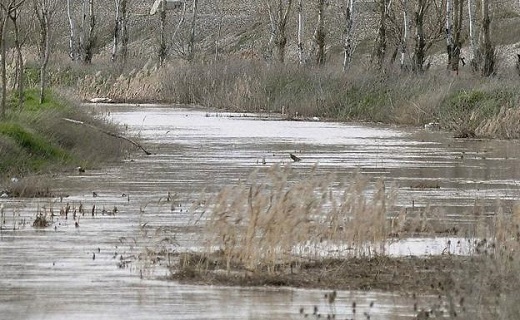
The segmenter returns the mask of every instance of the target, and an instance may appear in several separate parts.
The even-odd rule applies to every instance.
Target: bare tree
[[[127,0],[114,0],[116,12],[115,18],[112,53],[111,56],[111,60],[114,62],[119,62],[123,67],[125,64],[127,59],[128,47],[128,31],[127,26],[128,22],[127,5]]]
[[[352,59],[353,51],[352,36],[353,24],[354,8],[354,4],[355,0],[345,0],[344,18],[345,22],[344,33],[344,49],[343,70],[346,71],[349,67]]]
[[[198,0],[193,0],[192,5],[192,19],[191,24],[190,35],[188,43],[188,53],[187,60],[191,62],[194,58],[195,52],[195,44],[196,28],[197,24],[198,4]]]
[[[317,0],[317,12],[318,10],[317,18],[317,22],[313,37],[314,46],[313,51],[315,55],[317,65],[323,65],[325,62],[325,40],[326,36],[325,27],[325,0]]]
[[[386,26],[388,11],[391,1],[389,0],[375,0],[378,7],[379,13],[378,28],[378,32],[374,49],[372,56],[372,61],[375,61],[376,67],[379,71],[383,68],[386,52],[387,47]]]
[[[163,65],[165,61],[170,54],[171,53],[188,60],[192,47],[189,46],[189,40],[193,35],[193,43],[195,40],[195,32],[196,24],[192,24],[192,29],[188,31],[184,28],[182,28],[186,19],[187,7],[186,1],[180,0],[156,0],[150,11],[150,15],[154,15],[158,12],[159,26],[159,35],[157,51],[157,55],[159,60],[159,64]],[[169,22],[168,13],[170,12],[175,13],[178,10],[182,10],[181,11],[178,21],[173,29],[173,32],[168,32],[171,27]],[[192,8],[192,13],[194,18],[197,19],[198,4],[193,3]],[[176,17],[173,13],[171,17]]]
[[[83,63],[90,64],[93,56],[96,39],[95,31],[96,23],[94,0],[79,0],[80,4],[77,4],[76,0],[67,0],[67,16],[69,23],[69,55],[72,61],[82,61]]]
[[[1,34],[0,43],[0,63],[1,85],[1,99],[0,101],[1,117],[5,118],[7,106],[6,102],[7,100],[7,70],[6,66],[7,52],[7,33],[8,21],[10,18],[10,13],[13,11],[18,9],[26,0],[11,0],[7,1],[0,1],[0,19],[1,23],[0,28],[0,36]]]
[[[5,118],[7,106],[6,105],[7,86],[6,53],[7,52],[6,45],[7,26],[9,7],[0,2],[0,8],[2,9],[0,13],[1,22],[0,27],[1,28],[0,33],[1,36],[0,41],[0,63],[1,85],[1,97],[0,101],[1,111],[1,118]]]
[[[304,1],[302,0],[298,0],[297,13],[298,11],[298,33],[297,37],[298,45],[298,55],[299,65],[303,65],[305,61],[304,56],[304,44],[303,40],[304,26],[304,22],[303,11],[304,7],[303,5]]]
[[[408,43],[409,21],[408,8],[408,1],[406,0],[402,0],[402,5],[403,25],[403,29],[401,42],[400,59],[400,66],[401,70],[405,69],[405,65],[406,55]],[[417,33],[416,31],[416,35],[417,37]]]
[[[444,5],[442,0],[414,0],[415,4],[413,18],[414,42],[412,61],[412,70],[419,73],[428,68],[427,59],[427,51],[431,48],[433,44],[438,42],[443,37],[443,26],[445,22],[444,10],[443,7]]]
[[[51,52],[51,31],[53,14],[54,14],[58,0],[33,0],[34,7],[39,26],[39,50],[40,72],[40,88],[39,101],[41,105],[45,101],[45,96],[47,69],[48,64]]]
[[[219,59],[219,50],[220,50],[219,46],[222,34],[222,30],[224,13],[223,14],[222,8],[223,4],[223,0],[215,0],[215,2],[214,2],[216,6],[215,11],[215,13],[218,17],[218,21],[216,33],[214,43],[214,60],[216,63]]]
[[[82,61],[87,64],[91,64],[93,55],[93,51],[95,44],[95,29],[96,21],[94,9],[94,0],[84,0],[83,7],[82,32],[82,41],[80,42],[81,54]]]
[[[287,41],[286,31],[289,14],[290,14],[293,0],[264,0],[268,12],[270,23],[270,38],[268,47],[271,54],[273,46],[276,47],[276,57],[278,61],[283,63],[285,59],[285,52]]]
[[[462,26],[463,8],[464,0],[447,0],[446,11],[446,36],[447,42],[448,64],[448,68],[458,73],[459,69],[459,63],[461,58],[460,54],[462,45],[462,38],[461,36]]]
[[[426,52],[426,44],[424,26],[424,18],[429,6],[432,1],[424,0],[416,0],[415,13],[414,11],[415,33],[415,42],[413,58],[413,67],[414,71],[418,72],[422,72],[423,70]]]
[[[168,49],[166,39],[166,18],[167,16],[166,3],[165,1],[161,1],[159,9],[160,30],[158,54],[159,62],[160,65],[163,65],[166,58],[168,54]]]
[[[475,60],[477,67],[480,72],[481,76],[490,76],[494,74],[495,68],[495,50],[494,46],[491,41],[490,30],[491,21],[489,11],[489,0],[479,0],[480,8],[480,18],[479,43]]]
[[[73,5],[72,0],[67,0],[67,15],[69,23],[69,56],[73,62],[79,59],[79,46],[77,32],[77,28],[75,20],[73,17]]]
[[[186,36],[181,31],[183,30],[183,26],[186,20],[187,10],[187,6],[185,1],[182,6],[182,10],[179,18],[171,38],[174,44],[173,50],[176,54],[176,55],[185,58],[188,54],[187,50],[185,43]]]
[[[476,54],[477,46],[476,48],[475,33],[475,14],[473,10],[474,5],[474,1],[473,0],[469,0],[467,1],[468,11],[468,19],[469,31],[470,53],[470,57],[469,61],[472,66],[474,65],[474,61]]]
[[[12,23],[14,32],[14,44],[16,52],[16,64],[14,81],[13,85],[13,89],[16,89],[18,100],[18,106],[21,107],[24,101],[24,62],[22,50],[22,46],[25,41],[20,35],[19,20],[21,13],[20,9],[25,0],[23,0],[20,5],[9,12],[9,17]]]

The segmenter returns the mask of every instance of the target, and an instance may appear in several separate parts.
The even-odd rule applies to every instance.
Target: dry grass
[[[300,258],[321,259],[324,252],[330,249],[337,250],[333,255],[337,257],[376,256],[384,253],[384,245],[391,228],[387,215],[393,207],[395,193],[392,187],[389,191],[382,181],[378,181],[374,186],[370,186],[368,180],[360,174],[336,188],[333,175],[321,176],[314,171],[297,180],[293,180],[295,173],[290,167],[273,166],[266,173],[265,178],[261,178],[258,172],[253,173],[248,180],[236,186],[225,188],[209,203],[206,219],[207,249],[209,254],[219,250],[226,262],[226,268],[229,272],[234,265],[240,265],[247,270],[254,271],[266,268],[270,274],[281,265],[289,265]]]
[[[464,231],[452,230],[442,213],[428,207],[417,210],[405,210],[397,214],[394,204],[397,189],[385,187],[383,181],[369,181],[362,175],[354,175],[347,181],[338,183],[333,175],[322,175],[316,170],[300,175],[290,167],[273,166],[265,172],[256,172],[240,184],[223,189],[216,197],[208,201],[204,216],[206,250],[199,254],[182,254],[174,278],[189,282],[234,285],[264,285],[358,289],[404,290],[408,293],[434,293],[439,295],[439,302],[429,307],[414,306],[417,314],[437,314],[465,319],[517,319],[520,311],[513,301],[520,281],[520,205],[509,208],[498,200],[494,215],[483,215],[480,202],[476,200]],[[385,255],[384,246],[397,237],[420,235],[433,236],[452,231],[462,233],[473,245],[470,256],[446,255],[422,258],[412,257],[391,258]]]
[[[520,99],[518,82],[510,74],[484,80],[468,71],[464,71],[456,78],[442,70],[431,70],[426,74],[418,75],[389,70],[386,74],[378,74],[359,67],[353,67],[347,74],[332,66],[302,68],[292,65],[268,65],[258,60],[221,60],[212,64],[198,63],[187,64],[178,60],[160,69],[151,63],[140,69],[113,78],[109,72],[99,72],[94,75],[86,75],[80,82],[78,89],[82,97],[106,96],[118,101],[147,101],[202,105],[208,107],[243,112],[260,112],[285,113],[288,118],[303,118],[316,117],[341,121],[366,121],[418,126],[431,122],[438,122],[442,129],[453,131],[457,136],[512,138],[518,138],[520,134],[516,129],[517,117],[515,113]]]
[[[520,236],[520,208],[517,203],[513,208],[506,208],[498,201],[495,215],[491,218],[491,223],[485,226],[487,237],[481,237],[475,252],[475,263],[466,269],[458,270],[454,275],[455,284],[453,289],[444,294],[453,301],[465,300],[465,306],[459,316],[463,319],[518,319],[520,312],[517,302],[517,289],[520,284]]]

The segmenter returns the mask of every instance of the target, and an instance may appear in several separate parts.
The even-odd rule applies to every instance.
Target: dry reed
[[[217,250],[222,253],[228,272],[234,264],[252,271],[267,268],[268,272],[273,272],[277,267],[292,264],[300,258],[320,259],[325,255],[334,255],[338,257],[370,256],[384,253],[384,247],[391,225],[387,218],[388,210],[393,208],[395,197],[394,189],[388,191],[383,181],[377,181],[374,186],[362,174],[357,174],[336,189],[334,175],[319,175],[315,170],[298,180],[293,180],[295,173],[290,166],[283,167],[276,165],[268,169],[264,178],[257,170],[245,181],[235,186],[224,188],[208,205],[207,222],[208,248],[210,252]]]

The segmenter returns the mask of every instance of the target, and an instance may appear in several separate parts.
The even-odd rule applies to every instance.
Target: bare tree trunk
[[[270,27],[271,31],[269,43],[268,48],[269,53],[273,53],[272,52],[273,45],[276,49],[276,58],[279,62],[283,63],[285,59],[285,50],[287,42],[286,32],[286,28],[289,14],[291,9],[293,0],[277,0],[277,6],[275,11],[271,1],[273,0],[264,0],[268,11],[270,22]]]
[[[468,8],[468,18],[469,30],[470,52],[470,58],[469,60],[472,67],[474,68],[474,64],[476,63],[474,61],[476,54],[477,47],[476,49],[475,34],[474,30],[475,22],[475,16],[473,10],[473,0],[468,0],[467,4]]]
[[[40,26],[46,28],[45,32],[41,32],[41,36],[45,36],[44,45],[44,49],[43,47],[44,52],[40,58],[40,85],[39,104],[43,104],[45,100],[45,94],[47,78],[47,69],[50,53],[49,29],[49,23],[46,17],[46,26]]]
[[[221,38],[222,32],[222,18],[221,16],[219,20],[218,27],[217,36],[214,43],[215,47],[215,51],[214,62],[217,62],[219,59],[219,43]]]
[[[414,15],[415,27],[416,29],[415,36],[414,63],[413,68],[415,72],[423,72],[424,68],[424,64],[426,53],[426,45],[424,27],[424,18],[429,4],[428,0],[417,0],[416,7]]]
[[[78,43],[76,26],[75,21],[72,15],[72,11],[71,4],[72,0],[67,0],[67,13],[69,24],[69,28],[70,32],[69,37],[69,56],[73,62],[77,60],[79,55],[78,52]]]
[[[345,7],[345,18],[344,41],[344,50],[343,69],[345,72],[349,68],[352,58],[353,51],[352,40],[353,21],[354,11],[354,0],[346,0]]]
[[[0,8],[1,27],[0,34],[1,35],[0,42],[0,56],[1,95],[0,106],[1,114],[0,118],[5,118],[7,106],[6,102],[7,100],[7,70],[6,66],[7,62],[7,25],[10,18],[15,23],[15,38],[18,54],[21,54],[18,30],[18,26],[16,22],[17,16],[17,12],[20,7],[26,0],[11,0],[9,1],[0,1]],[[19,68],[18,80],[19,81],[23,70]],[[22,65],[18,60],[18,67],[21,68],[24,60],[22,58]]]
[[[277,28],[276,30],[277,25],[273,10],[269,0],[265,0],[266,5],[269,17],[270,26],[270,30],[269,39],[267,47],[267,55],[269,59],[273,59],[273,54],[276,35],[277,33]]]
[[[18,101],[18,107],[22,107],[24,100],[24,65],[22,49],[22,41],[21,43],[18,21],[20,11],[17,9],[10,11],[10,18],[13,24],[14,34],[14,42],[16,53],[16,65],[14,86],[13,89],[16,89]]]
[[[298,0],[298,10],[297,8],[298,14],[298,40],[297,38],[298,44],[298,53],[299,65],[303,65],[304,63],[304,51],[303,34],[304,30],[303,9],[303,0]]]
[[[128,17],[127,4],[127,0],[121,0],[121,8],[122,18],[120,31],[121,33],[121,48],[120,55],[122,60],[122,64],[125,65],[127,60],[128,54],[128,44],[129,40],[128,27]]]
[[[1,29],[0,50],[1,58],[0,62],[1,84],[1,97],[0,104],[2,112],[2,118],[5,119],[7,106],[6,104],[7,88],[6,52],[7,52],[6,35],[7,33],[8,9],[7,12],[4,11],[1,17],[2,19]]]
[[[214,42],[214,62],[216,63],[219,59],[220,48],[219,47],[222,34],[222,32],[223,18],[224,14],[221,9],[223,6],[223,0],[217,0],[219,1],[215,1],[216,6],[215,13],[218,18],[217,31]]]
[[[275,42],[277,49],[278,61],[283,63],[285,60],[285,49],[287,41],[286,32],[286,28],[288,17],[292,4],[292,0],[287,0],[287,3],[284,9],[283,0],[279,0],[278,15],[278,25],[277,36]]]
[[[88,0],[88,18],[89,22],[86,37],[86,42],[84,48],[84,62],[88,64],[92,63],[93,51],[95,43],[95,36],[94,32],[96,23],[94,11],[94,0]]]
[[[402,4],[403,6],[403,34],[401,42],[400,65],[401,70],[404,70],[405,68],[406,55],[408,42],[408,31],[409,27],[408,18],[408,7],[407,0],[403,0]]]
[[[127,25],[127,0],[114,0],[116,12],[114,30],[112,51],[111,58],[112,62],[119,62],[122,68],[125,65],[127,57],[127,46],[128,42]]]
[[[451,63],[452,58],[453,42],[452,18],[452,1],[454,0],[447,0],[446,3],[446,34],[447,50],[448,58],[447,62],[449,67]]]
[[[495,70],[495,61],[496,59],[494,46],[491,42],[490,31],[490,27],[491,21],[489,13],[489,0],[481,0],[481,26],[479,36],[479,49],[480,71],[481,75],[487,77],[493,75]]]
[[[111,59],[114,63],[117,59],[117,54],[119,50],[120,25],[121,17],[120,0],[114,0],[115,8],[115,20],[113,38],[113,43],[111,57]]]
[[[197,23],[198,5],[198,0],[193,0],[192,9],[192,19],[190,36],[188,46],[188,55],[187,60],[189,61],[193,61],[195,53],[195,43],[196,27]]]
[[[313,38],[315,44],[315,48],[316,60],[317,65],[323,65],[325,62],[325,39],[326,37],[324,25],[325,4],[325,0],[318,0],[318,10],[317,23]]]
[[[172,35],[172,39],[175,39],[184,22],[185,22],[187,9],[186,2],[184,2],[182,11],[181,16],[177,25]]]
[[[462,23],[463,9],[463,0],[448,0],[447,3],[447,28],[446,26],[447,34],[448,65],[451,70],[456,72],[458,74],[459,69],[460,55],[461,45],[462,47],[461,38]],[[453,9],[451,6],[453,3]]]
[[[166,10],[165,1],[162,1],[160,5],[161,6],[159,10],[160,30],[160,35],[158,52],[159,64],[163,65],[166,59],[168,53],[166,41]]]
[[[86,33],[85,35],[87,16],[87,5],[89,0],[83,0],[81,14],[82,14],[80,27],[78,39],[78,57],[79,57],[81,61],[85,61],[85,53]]]
[[[80,51],[81,61],[86,64],[90,64],[92,61],[94,45],[95,45],[95,27],[96,23],[94,9],[94,0],[83,0],[82,13],[81,30],[79,39],[79,43]]]
[[[389,4],[389,0],[376,0],[379,7],[380,14],[379,19],[378,33],[375,46],[374,51],[372,55],[372,61],[376,60],[375,61],[376,66],[375,66],[377,70],[382,70],[384,64],[384,60],[386,55],[387,42],[386,37],[386,28],[387,8]]]
[[[35,0],[34,4],[35,4],[34,8],[39,25],[40,32],[39,43],[40,76],[40,84],[39,103],[42,104],[45,100],[45,96],[47,69],[49,59],[50,55],[50,41],[51,19],[52,14],[53,10],[49,1],[45,0]]]

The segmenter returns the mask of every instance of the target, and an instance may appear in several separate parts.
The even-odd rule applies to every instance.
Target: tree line
[[[359,44],[369,34],[374,34],[370,56],[370,66],[375,70],[383,72],[390,65],[398,64],[404,72],[424,73],[429,67],[428,52],[436,45],[445,40],[447,57],[446,67],[457,74],[461,64],[468,63],[475,72],[483,76],[493,75],[495,71],[495,49],[491,35],[490,0],[243,0],[247,4],[255,7],[266,27],[266,35],[262,51],[266,61],[273,63],[287,63],[288,43],[296,43],[297,64],[322,66],[327,63],[331,55],[330,48],[334,46],[342,48],[342,68],[345,72],[349,70]],[[23,47],[31,40],[31,48],[37,48],[39,72],[40,102],[44,102],[48,64],[57,39],[55,24],[66,24],[68,55],[71,61],[87,65],[91,64],[97,48],[102,44],[106,47],[106,30],[110,30],[110,60],[123,70],[128,59],[129,45],[132,41],[129,24],[138,16],[146,16],[150,24],[154,24],[156,43],[154,51],[158,62],[162,65],[171,57],[194,61],[197,55],[214,55],[217,60],[221,51],[219,42],[225,29],[225,14],[222,8],[234,6],[224,0],[211,1],[211,9],[201,14],[201,6],[210,4],[202,0],[157,0],[153,3],[146,3],[141,0],[65,0],[5,0],[0,0],[0,43],[1,115],[5,118],[8,83],[12,83],[12,88],[18,98],[19,104],[23,103],[24,67]],[[215,32],[211,52],[202,50],[200,43],[207,36],[199,26],[202,19],[211,19],[214,23]],[[14,52],[14,75],[8,75],[7,66],[10,52]],[[461,50],[467,38],[469,45],[469,57],[461,57]],[[360,26],[370,19],[373,30],[365,30]],[[330,36],[332,32],[341,35],[339,43],[334,43]],[[139,5],[150,10],[136,13],[134,9]],[[30,38],[36,29],[37,38]]]

